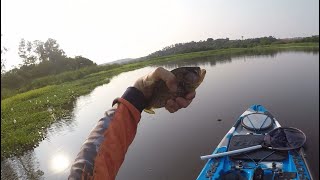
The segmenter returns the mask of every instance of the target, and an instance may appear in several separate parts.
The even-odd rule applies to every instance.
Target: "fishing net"
[[[296,128],[288,127],[281,127],[275,129],[271,131],[265,136],[264,141],[264,146],[268,146],[273,148],[271,149],[280,150],[288,150],[300,148],[306,141],[306,137],[304,133],[300,130]]]
[[[202,160],[212,158],[222,157],[223,156],[244,153],[259,149],[264,148],[283,151],[297,149],[303,146],[303,145],[306,141],[306,137],[304,133],[300,130],[296,128],[288,127],[279,127],[271,131],[266,135],[265,136],[261,145],[256,145],[249,147],[234,150],[215,154],[203,156],[200,157]],[[266,158],[261,158],[264,159]]]

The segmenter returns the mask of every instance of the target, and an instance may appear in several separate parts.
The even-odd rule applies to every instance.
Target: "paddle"
[[[262,148],[266,148],[276,150],[289,150],[296,149],[302,147],[306,140],[306,135],[300,130],[296,128],[288,127],[279,127],[275,129],[274,129],[267,134],[264,138],[263,144],[254,146],[241,149],[215,154],[202,156],[200,157],[202,160],[220,157],[230,155],[242,153],[251,151]]]

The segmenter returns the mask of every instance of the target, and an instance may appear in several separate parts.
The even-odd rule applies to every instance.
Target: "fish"
[[[164,81],[162,80],[157,81],[154,87],[152,95],[147,104],[148,104],[144,110],[144,112],[151,114],[155,114],[154,109],[164,107],[169,99],[174,99],[178,97],[184,97],[189,93],[195,91],[203,81],[206,74],[206,70],[199,67],[178,67],[180,68],[173,69],[171,72],[175,75],[177,84],[177,91],[175,92],[171,92]]]

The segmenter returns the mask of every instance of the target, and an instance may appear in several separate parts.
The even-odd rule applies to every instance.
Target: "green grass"
[[[319,43],[295,43],[291,44],[280,44],[267,46],[263,46],[251,48],[243,48],[225,49],[188,53],[150,59],[145,61],[118,66],[111,69],[105,69],[101,68],[100,71],[90,70],[90,73],[83,72],[67,73],[54,77],[52,76],[41,79],[41,83],[52,80],[44,87],[32,90],[12,96],[1,101],[1,159],[15,155],[23,154],[27,150],[32,149],[38,145],[40,141],[44,139],[46,135],[48,127],[53,123],[64,117],[69,116],[72,109],[73,103],[77,97],[89,93],[97,86],[108,83],[110,78],[121,73],[148,66],[170,61],[186,60],[196,58],[227,54],[231,54],[244,53],[254,51],[261,51],[285,49],[292,50],[304,48],[319,50]],[[64,77],[66,82],[58,81],[59,77]],[[68,75],[72,76],[69,82]],[[78,77],[82,79],[73,79]]]
[[[71,106],[75,99],[81,95],[87,94],[96,87],[109,82],[109,78],[126,71],[139,68],[139,66],[132,67],[132,66],[131,66],[117,68],[90,75],[82,79],[71,82],[67,82],[59,85],[51,85],[19,94],[1,101],[1,158],[9,157],[12,155],[19,155],[27,150],[32,149],[37,146],[40,141],[45,137],[47,128],[53,123],[62,118],[70,115]]]

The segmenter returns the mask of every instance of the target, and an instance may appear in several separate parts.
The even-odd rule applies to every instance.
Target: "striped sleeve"
[[[133,87],[129,87],[121,98],[117,98],[114,102],[117,106],[107,111],[105,117],[101,118],[82,146],[71,168],[69,179],[102,179],[111,180],[115,179],[117,173],[124,160],[124,158],[129,146],[132,142],[135,136],[137,127],[141,117],[141,112],[144,107],[146,102],[142,93]]]

